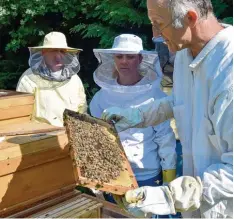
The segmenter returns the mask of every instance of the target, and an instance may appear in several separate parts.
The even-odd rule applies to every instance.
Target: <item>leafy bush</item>
[[[84,49],[80,56],[81,70],[79,74],[85,83],[89,98],[95,93],[96,87],[92,78],[92,74],[97,65],[97,61],[93,55],[92,49],[99,47],[110,47],[115,36],[121,33],[134,33],[142,37],[144,44],[147,49],[152,48],[153,45],[151,41],[152,34],[146,10],[146,2],[141,0],[71,0],[67,1],[61,0],[3,0],[0,6],[0,35],[1,39],[0,48],[0,88],[14,89],[18,79],[24,70],[28,68],[27,62],[29,55],[26,46],[35,46],[42,42],[45,34],[53,30],[63,32],[67,37],[69,45],[75,47]],[[232,24],[233,20],[232,13],[232,0],[213,0],[214,9],[218,18],[225,22]]]

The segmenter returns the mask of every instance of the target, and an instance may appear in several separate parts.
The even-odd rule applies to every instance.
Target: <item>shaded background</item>
[[[82,1],[78,0],[71,0],[67,1],[61,0],[0,0],[0,89],[15,89],[18,80],[21,75],[28,67],[29,52],[27,46],[36,46],[43,42],[44,35],[52,31],[58,31],[62,32],[66,35],[69,46],[80,48],[84,50],[80,55],[81,69],[79,74],[85,86],[88,102],[97,90],[97,86],[93,83],[93,72],[97,65],[97,61],[92,53],[93,48],[106,48],[111,46],[115,36],[124,33],[133,33],[143,38],[145,49],[153,50],[151,26],[147,17],[146,2],[141,0],[86,0]],[[216,16],[223,22],[233,24],[233,0],[212,0]]]

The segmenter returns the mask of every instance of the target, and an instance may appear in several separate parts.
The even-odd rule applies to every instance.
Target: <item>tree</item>
[[[115,36],[121,33],[134,33],[143,38],[145,48],[149,49],[153,47],[151,40],[152,38],[151,26],[147,16],[145,1],[139,0],[71,0],[67,1],[63,0],[0,0],[0,35],[1,39],[0,48],[0,88],[15,89],[17,80],[24,70],[28,68],[27,62],[29,55],[27,46],[35,46],[42,42],[45,34],[53,30],[63,32],[67,36],[69,45],[73,47],[82,48],[84,51],[80,54],[81,70],[80,74],[91,96],[97,90],[93,90],[95,86],[92,79],[92,74],[97,65],[97,62],[93,55],[92,49],[99,47],[105,48],[111,46]],[[224,21],[232,23],[232,1],[213,0],[214,8],[217,16]]]

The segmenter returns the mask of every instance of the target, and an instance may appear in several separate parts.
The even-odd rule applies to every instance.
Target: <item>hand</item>
[[[105,110],[104,111],[102,115],[102,119],[108,122],[113,122],[113,120],[117,131],[120,132],[125,130],[129,128],[136,127],[140,127],[141,123],[143,123],[143,119],[141,114],[139,110],[137,108],[133,108],[123,109],[116,107],[112,107]]]
[[[167,196],[170,192],[169,193],[169,188],[166,186],[153,187],[145,186],[146,187],[141,187],[137,189],[129,191],[125,194],[125,198],[127,202],[131,203],[128,207],[128,209],[131,213],[135,211],[136,212],[142,211],[144,213],[150,213],[159,215],[176,214],[175,210],[173,200],[171,195]]]
[[[130,203],[129,207],[146,213],[150,212],[154,214],[160,215],[175,214],[176,212],[193,211],[199,208],[200,206],[203,188],[199,177],[194,178],[189,176],[184,176],[176,179],[169,183],[168,186],[150,187],[149,186],[141,187],[137,189],[128,191],[125,195],[126,201]]]

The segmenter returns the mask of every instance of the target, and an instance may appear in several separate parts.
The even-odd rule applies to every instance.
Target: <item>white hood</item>
[[[112,90],[112,92],[125,93],[133,93],[144,92],[152,89],[153,84],[160,83],[162,74],[157,53],[153,52],[147,52],[141,53],[143,59],[140,65],[140,74],[145,77],[141,78],[143,79],[133,86],[125,86],[117,84],[117,78],[113,76],[113,72],[115,68],[114,63],[113,54],[109,53],[105,53],[94,51],[94,53],[99,62],[99,66],[94,73],[94,80],[97,85],[104,89]]]

